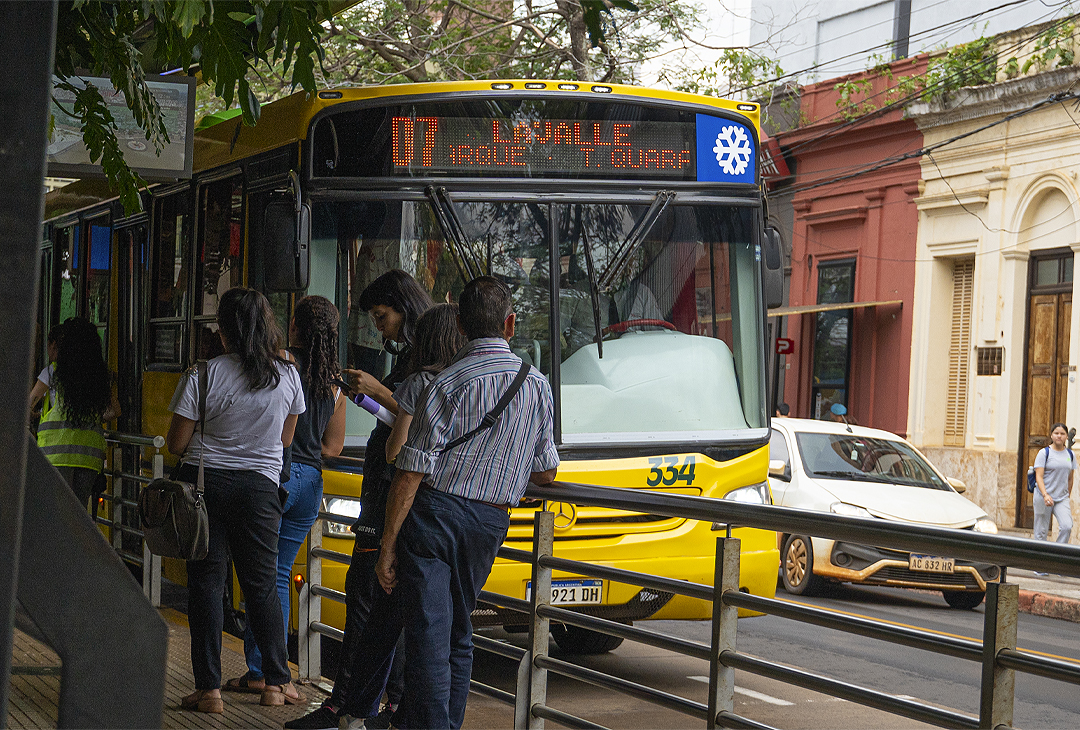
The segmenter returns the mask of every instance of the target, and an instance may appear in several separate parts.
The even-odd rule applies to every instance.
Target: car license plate
[[[951,574],[955,572],[955,559],[926,555],[921,555],[911,554],[909,557],[909,569],[914,571]]]
[[[551,603],[555,605],[574,604],[600,604],[602,600],[602,593],[603,581],[598,579],[584,579],[582,580],[555,580],[551,581],[552,589],[552,598]],[[531,580],[526,585],[526,600],[531,600]]]

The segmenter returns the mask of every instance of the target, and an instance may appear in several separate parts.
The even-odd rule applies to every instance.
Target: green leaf
[[[175,0],[171,17],[172,22],[179,26],[181,35],[185,38],[189,38],[194,27],[201,23],[209,7],[212,23],[212,0],[208,3],[201,0]]]

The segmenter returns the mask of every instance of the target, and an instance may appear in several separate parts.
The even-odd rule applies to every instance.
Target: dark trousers
[[[358,656],[362,647],[361,640],[369,620],[376,591],[382,592],[375,577],[374,569],[379,551],[354,549],[345,580],[346,612],[343,641],[340,648],[338,666],[332,694],[323,704],[339,712],[344,708],[357,709],[361,701],[350,701],[352,675],[361,669],[358,664]],[[362,714],[350,713],[357,717],[368,717],[367,710]],[[379,697],[375,697],[374,704],[377,713]]]
[[[354,717],[370,718],[377,714],[380,700],[387,685],[395,657],[395,650],[402,633],[402,622],[396,595],[387,594],[379,584],[372,569],[370,575],[374,585],[372,590],[369,614],[362,632],[356,641],[357,646],[352,661],[349,683],[342,711]]]
[[[262,656],[264,676],[268,685],[284,685],[291,681],[281,607],[276,588],[278,530],[282,512],[277,483],[256,472],[206,468],[205,473],[205,499],[209,520],[209,550],[206,559],[187,562],[188,588],[188,615],[191,643],[191,658],[196,689],[218,689],[222,683],[220,658],[223,624],[223,600],[230,552],[245,599],[247,618]],[[185,464],[177,478],[195,483],[197,476],[197,467]]]
[[[421,487],[404,523],[398,543],[397,589],[405,628],[406,663],[405,668],[405,692],[406,728],[456,729],[462,726],[470,685],[473,652],[471,614],[509,527],[509,514],[503,509]]]

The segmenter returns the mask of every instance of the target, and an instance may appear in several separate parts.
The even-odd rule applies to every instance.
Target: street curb
[[[1037,591],[1020,589],[1019,594],[1019,611],[1025,613],[1080,623],[1080,600],[1058,596]]]

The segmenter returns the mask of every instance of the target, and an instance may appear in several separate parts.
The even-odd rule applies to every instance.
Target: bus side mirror
[[[784,284],[782,245],[780,233],[774,227],[767,227],[764,233],[762,250],[762,261],[763,291],[766,308],[771,309],[783,306]]]
[[[285,292],[305,290],[308,286],[311,227],[311,210],[309,205],[297,206],[290,200],[271,200],[264,209],[262,234],[265,240],[255,243],[263,247],[264,265],[264,282],[266,290]]]

